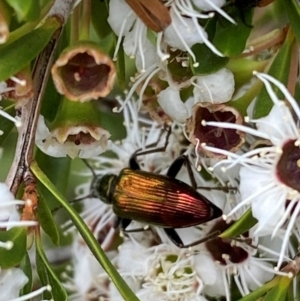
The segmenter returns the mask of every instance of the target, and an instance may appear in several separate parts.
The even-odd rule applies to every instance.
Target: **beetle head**
[[[111,204],[111,197],[113,190],[113,184],[116,177],[116,175],[111,174],[107,174],[107,175],[95,177],[94,178],[91,184],[90,191],[91,196],[97,198],[98,198],[105,203],[110,204]]]

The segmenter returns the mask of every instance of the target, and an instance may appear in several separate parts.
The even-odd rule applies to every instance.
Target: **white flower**
[[[89,126],[71,126],[54,130],[50,132],[45,123],[44,117],[42,115],[39,117],[36,135],[36,145],[45,153],[53,157],[66,157],[67,155],[73,158],[77,157],[84,158],[89,158],[94,157],[105,151],[107,146],[110,135],[109,132],[102,128]],[[78,136],[78,143],[77,139]]]
[[[192,46],[198,43],[204,43],[211,51],[220,56],[224,55],[208,40],[206,31],[199,25],[198,19],[205,19],[213,17],[215,14],[202,14],[198,11],[194,9],[193,5],[190,1],[178,0],[169,0],[165,5],[170,8],[170,12],[172,20],[171,24],[164,32],[164,38],[166,43],[175,48],[183,51],[187,51],[192,58],[196,67],[199,64],[196,60],[195,55],[191,49]],[[224,1],[216,1],[206,0],[201,3],[196,0],[194,4],[200,8],[206,10],[216,10],[220,14],[234,24],[236,22],[219,7],[224,4]]]
[[[205,281],[206,275],[200,276],[201,271],[209,268],[209,262],[213,263],[207,255],[205,259],[202,255],[191,255],[187,249],[180,249],[171,244],[162,244],[149,248],[138,246],[131,242],[127,242],[127,247],[120,249],[119,261],[123,262],[129,249],[133,250],[135,255],[132,255],[131,265],[122,263],[121,273],[141,280],[141,285],[140,289],[136,291],[137,296],[143,301],[153,300],[180,301],[202,301],[206,300],[201,294]],[[206,264],[201,261],[204,259]]]
[[[250,232],[246,239],[251,238],[251,245],[233,240],[227,239],[217,238],[210,240],[199,246],[199,252],[203,252],[210,255],[214,263],[214,266],[210,268],[211,277],[211,282],[204,289],[204,293],[213,297],[218,297],[225,295],[227,301],[231,301],[230,294],[231,277],[233,276],[235,282],[242,296],[249,294],[250,290],[254,290],[273,278],[274,274],[274,270],[272,264],[268,262],[272,259],[257,258],[258,253],[256,248],[257,242],[257,238],[252,235]],[[208,234],[218,230],[222,232],[228,228],[231,224],[227,224],[222,220],[217,220]]]
[[[289,240],[290,233],[291,233],[300,211],[300,191],[298,173],[299,175],[299,163],[300,153],[299,149],[300,141],[300,134],[298,122],[296,122],[290,109],[292,108],[297,119],[300,119],[300,111],[298,105],[283,84],[267,74],[256,73],[257,77],[264,82],[265,86],[274,105],[268,116],[255,120],[250,120],[249,116],[246,120],[257,125],[257,130],[248,127],[225,123],[213,122],[208,122],[205,124],[227,128],[234,128],[264,139],[271,140],[272,146],[259,147],[249,151],[242,155],[238,155],[218,149],[206,146],[203,146],[217,153],[221,153],[229,157],[221,163],[228,163],[227,169],[237,164],[241,164],[240,177],[240,190],[242,197],[242,202],[237,205],[228,215],[232,214],[240,208],[246,205],[250,204],[252,209],[253,216],[258,219],[257,234],[263,235],[271,233],[274,238],[282,226],[286,224],[286,233],[283,241],[280,255],[277,266],[279,268],[282,262]],[[280,89],[288,103],[278,99],[271,86],[271,83],[275,85]]]
[[[145,54],[150,44],[147,38],[147,28],[145,24],[141,21],[124,0],[113,0],[109,2],[109,13],[108,22],[118,37],[117,45],[115,49],[114,60],[116,60],[117,55],[121,42],[123,36],[125,37],[123,44],[124,50],[127,55],[132,58],[139,56],[140,63],[138,64],[142,73],[150,66],[146,65],[147,57]]]

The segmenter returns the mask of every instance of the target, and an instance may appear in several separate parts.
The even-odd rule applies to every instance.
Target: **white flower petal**
[[[260,261],[259,265],[253,264],[250,262],[257,259],[250,258],[249,262],[245,268],[247,268],[257,282],[262,283],[262,284],[267,282],[271,280],[274,276],[274,274],[269,272],[269,273],[262,270],[263,265],[265,269],[272,270],[273,268],[272,264],[267,262]],[[248,273],[244,273],[244,278],[247,283],[247,284],[251,291],[260,287],[258,285]]]
[[[176,90],[171,87],[169,87],[162,91],[158,94],[158,98],[157,100],[159,104],[165,112],[168,115],[173,119],[179,122],[179,123],[183,123],[187,120],[188,114],[187,109],[184,104],[181,100],[179,90]]]
[[[5,270],[1,270],[0,275],[0,301],[6,301],[11,300],[18,297],[20,292],[20,291],[28,281],[28,278],[21,269],[17,268],[12,268]]]
[[[128,33],[134,22],[137,18],[136,16],[128,4],[123,0],[111,0],[109,3],[109,16],[107,21],[116,35],[120,35],[121,30],[123,25],[122,36],[123,36],[127,33]],[[123,24],[125,20],[126,22],[127,23]]]
[[[257,129],[262,132],[266,134],[270,137],[271,142],[275,145],[282,145],[285,140],[292,139],[296,139],[298,138],[293,130],[296,126],[292,116],[289,108],[282,102],[282,105],[274,105],[271,110],[268,116],[259,119],[257,125]],[[291,126],[294,125],[294,127]]]
[[[257,171],[244,167],[242,167],[240,171],[240,192],[243,200],[250,197],[256,193],[261,190],[262,192],[252,200],[252,213],[254,217],[258,220],[258,227],[256,231],[263,235],[272,233],[279,220],[284,213],[285,207],[285,199],[280,205],[280,195],[278,195],[278,189],[270,189],[266,190],[263,188],[275,180],[270,177],[270,173],[265,172],[261,169],[257,169]]]
[[[223,68],[215,73],[205,76],[197,76],[197,85],[194,89],[194,95],[196,102],[200,102],[223,103],[231,100],[232,96],[234,92],[234,88],[235,84],[234,77],[231,71],[225,68]]]
[[[174,48],[179,49],[183,51],[188,51],[182,40],[182,38],[189,48],[198,43],[203,43],[203,39],[200,35],[196,28],[194,22],[190,18],[186,18],[182,16],[180,18],[174,13],[172,9],[170,10],[171,14],[172,22],[167,28],[164,32],[164,39],[167,44]],[[208,36],[202,27],[199,27],[199,29],[206,38]]]
[[[192,0],[193,4],[202,10],[203,11],[210,11],[212,10],[212,6],[208,3],[213,3],[215,5],[219,7],[222,7],[225,3],[227,1],[223,0]]]
[[[211,256],[209,256],[203,253],[201,253],[194,257],[195,263],[195,269],[200,276],[202,278],[205,285],[214,285],[217,280],[217,272],[215,263],[212,259]]]

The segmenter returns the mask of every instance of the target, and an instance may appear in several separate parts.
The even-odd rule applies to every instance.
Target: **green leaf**
[[[28,278],[28,282],[26,284],[21,290],[20,292],[20,296],[22,296],[30,293],[31,291],[32,293],[32,269],[30,259],[27,252],[26,252],[20,264],[20,267],[25,274]]]
[[[288,18],[290,22],[290,24],[293,30],[295,35],[299,45],[300,43],[300,25],[299,27],[300,21],[300,8],[299,4],[297,0],[282,0],[281,3],[283,3],[284,6],[287,13]]]
[[[42,26],[35,30],[23,36],[19,39],[7,45],[0,46],[0,81],[4,81],[15,74],[29,64],[44,48],[48,43],[56,29],[58,29],[60,25],[58,19],[54,18],[49,18]]]
[[[3,133],[4,134],[0,135],[0,146],[4,142],[9,134],[13,128],[14,127],[14,123],[6,118],[0,115],[0,128]],[[6,107],[3,111],[9,114],[9,115],[14,116],[15,114],[15,109],[14,105],[9,105],[11,106]]]
[[[18,265],[22,260],[25,255],[26,251],[26,246],[27,228],[17,227],[16,227],[6,231],[0,231],[0,241],[5,243],[6,242],[11,242],[13,243],[13,247],[9,250],[6,249],[1,247],[0,250],[0,267],[4,269],[5,269]]]
[[[108,17],[108,8],[105,2],[97,0],[92,0],[92,4],[91,19],[93,26],[100,40],[104,38],[112,32],[112,30],[107,21]]]
[[[294,278],[291,278],[283,276],[280,280],[279,283],[270,290],[263,299],[263,301],[281,301],[286,299],[286,296],[290,285],[293,279]]]
[[[101,120],[101,124],[105,129],[109,131],[111,135],[111,139],[114,141],[117,140],[121,140],[125,138],[126,136],[126,131],[123,122],[124,122],[123,115],[122,113],[114,113],[109,111],[107,112],[103,112]]]
[[[252,9],[243,10],[241,14],[236,7],[231,7],[232,10],[234,10],[234,19],[237,24],[234,24],[228,21],[219,22],[217,23],[216,32],[214,37],[213,42],[216,48],[226,56],[229,57],[235,56],[240,54],[244,51],[246,43],[251,31],[251,25],[250,27],[252,16]]]
[[[191,48],[196,57],[196,61],[200,62],[198,66],[193,66],[193,62],[191,58],[190,59],[190,63],[191,69],[194,75],[203,75],[210,74],[216,72],[222,68],[228,63],[229,59],[229,58],[225,57],[221,57],[214,53],[204,44],[196,44]]]
[[[59,233],[57,227],[50,209],[49,208],[40,190],[39,193],[39,204],[37,213],[38,215],[38,219],[40,223],[42,228],[45,232],[47,234],[48,234],[54,244],[58,246],[60,241]]]
[[[284,43],[277,54],[271,65],[269,69],[268,74],[272,76],[285,85],[287,84],[289,76],[291,60],[291,54],[293,50],[293,45],[295,40],[294,36],[290,30],[288,34]],[[267,116],[273,106],[273,102],[270,97],[265,87],[264,86],[257,98],[255,103],[254,110],[253,114],[255,119]],[[274,91],[279,99],[283,99],[283,96],[278,87],[273,87]]]
[[[68,297],[66,292],[60,281],[54,272],[49,263],[47,259],[43,250],[42,245],[40,238],[41,237],[36,237],[36,262],[37,270],[41,283],[45,286],[50,284],[51,288],[52,288],[51,293],[47,291],[45,292],[44,293],[44,298],[48,300],[49,299],[50,301],[52,295],[53,300],[56,301],[61,301],[68,300]]]
[[[222,233],[219,236],[219,237],[224,238],[233,238],[238,236],[244,233],[253,227],[257,222],[257,221],[252,215],[252,213],[250,209],[248,209],[244,215],[226,230]]]
[[[258,301],[261,296],[262,296],[279,283],[281,277],[277,276],[274,278],[269,282],[265,284],[261,287],[252,292],[237,301]]]
[[[40,9],[39,1],[35,0],[6,0],[6,1],[15,11],[17,15],[18,20],[20,21],[24,20],[25,21],[30,21],[38,18],[39,17]]]
[[[61,158],[57,158],[51,157],[42,152],[42,151],[37,148],[35,158],[43,172],[45,173],[60,192],[65,193],[67,188],[70,173],[71,165],[71,160],[69,157]],[[39,184],[39,190],[43,196],[46,201],[47,199],[47,206],[52,209],[58,205],[56,200],[50,192],[43,186]]]
[[[73,223],[81,235],[87,245],[96,258],[103,268],[107,273],[113,282],[120,293],[126,301],[139,301],[139,300],[119,274],[108,258],[96,239],[80,216],[64,197],[56,188],[42,171],[39,167],[36,162],[32,162],[30,167],[33,173],[40,182],[56,197],[59,202],[64,208],[73,222]]]

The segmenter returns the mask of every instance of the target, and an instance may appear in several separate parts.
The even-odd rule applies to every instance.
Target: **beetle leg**
[[[164,146],[161,147],[148,150],[147,148],[149,148],[157,145],[160,139],[160,136],[157,142],[146,146],[146,150],[142,151],[140,149],[135,152],[130,158],[129,161],[129,165],[130,169],[134,170],[138,170],[140,169],[139,165],[137,161],[137,157],[143,155],[151,154],[152,153],[163,152],[165,151],[169,141],[169,139],[171,132],[171,127],[167,127],[166,131],[167,131],[166,139],[165,142]]]
[[[82,160],[84,163],[92,173],[93,177],[96,177],[97,176],[94,170],[87,160],[86,159],[82,159]]]
[[[207,241],[218,237],[218,235],[222,232],[218,230],[212,233],[203,238],[188,244],[184,244],[179,236],[175,230],[176,229],[170,228],[164,228],[164,230],[167,235],[170,239],[177,247],[182,248],[188,248],[202,243]]]
[[[175,160],[173,162],[170,166],[167,172],[167,176],[175,178],[180,170],[181,170],[183,164],[186,163],[186,165],[189,176],[191,183],[191,185],[196,191],[197,187],[196,181],[191,167],[190,161],[186,155],[181,155]]]
[[[122,231],[125,232],[127,227],[128,227],[132,220],[131,219],[127,219],[119,217],[117,217],[114,223],[114,228],[118,228]]]
[[[179,236],[175,230],[176,229],[170,228],[164,228],[164,230],[166,234],[169,238],[176,246],[180,248],[184,248],[185,247],[184,244]]]

